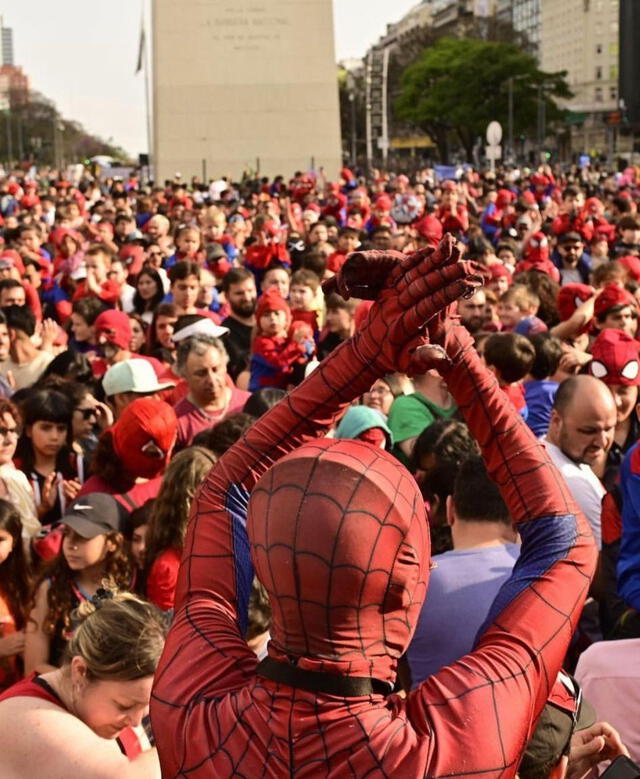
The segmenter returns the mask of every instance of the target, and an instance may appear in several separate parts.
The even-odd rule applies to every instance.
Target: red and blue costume
[[[467,331],[439,312],[475,284],[473,267],[460,261],[448,236],[439,248],[407,257],[352,255],[334,282],[341,294],[376,299],[362,330],[338,348],[297,388],[256,423],[210,472],[197,497],[186,540],[176,597],[176,612],[152,695],[152,716],[164,777],[375,777],[515,776],[521,754],[554,683],[587,594],[596,559],[593,537],[555,468],[478,357]],[[388,370],[424,371],[437,357],[435,342],[441,345],[438,365],[482,450],[490,474],[501,489],[523,539],[521,558],[500,594],[474,652],[424,682],[404,699],[391,693],[398,662],[412,637],[428,585],[430,561],[429,535],[423,500],[411,475],[390,455],[363,442],[321,439],[337,414]],[[259,664],[243,638],[254,568],[270,596],[273,618],[268,658]],[[420,333],[428,320],[432,345],[425,345]]]

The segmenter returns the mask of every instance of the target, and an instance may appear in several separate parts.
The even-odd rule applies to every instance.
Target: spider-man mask
[[[271,632],[273,650],[292,656],[330,661],[332,671],[387,680],[394,678],[396,660],[403,654],[413,634],[428,583],[430,542],[424,503],[413,477],[390,454],[361,441],[324,439],[308,443],[277,462],[256,484],[249,503],[248,529],[256,573],[270,595],[273,617]]]

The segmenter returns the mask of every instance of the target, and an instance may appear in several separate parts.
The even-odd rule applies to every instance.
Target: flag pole
[[[136,74],[143,70],[144,72],[145,98],[146,128],[149,163],[147,167],[148,178],[151,178],[152,165],[154,160],[153,155],[153,141],[150,96],[150,76],[149,57],[145,25],[145,0],[142,0],[140,34],[139,49]]]

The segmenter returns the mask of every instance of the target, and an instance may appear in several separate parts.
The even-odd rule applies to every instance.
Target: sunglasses
[[[77,411],[82,417],[85,421],[90,419],[92,417],[97,417],[97,412],[95,408],[88,408],[84,409],[76,409]]]

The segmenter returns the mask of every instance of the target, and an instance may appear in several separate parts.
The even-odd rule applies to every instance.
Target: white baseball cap
[[[216,324],[209,317],[201,317],[190,323],[187,316],[183,318],[187,322],[184,326],[180,326],[182,323],[178,321],[172,337],[172,342],[177,343],[192,336],[201,335],[219,338],[228,333],[230,329]]]
[[[174,387],[175,382],[159,382],[152,365],[144,359],[138,358],[133,358],[116,363],[108,369],[102,381],[102,385],[106,396],[112,396],[123,392],[146,393],[151,393]]]

